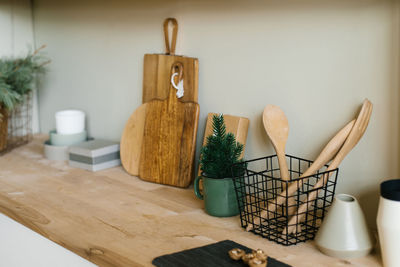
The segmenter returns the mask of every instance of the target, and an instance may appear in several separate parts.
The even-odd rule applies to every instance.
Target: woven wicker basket
[[[8,129],[8,113],[6,109],[2,106],[0,106],[0,152],[6,149],[7,147]]]
[[[0,112],[1,116],[0,121],[0,156],[8,152],[15,148],[25,144],[32,140],[32,95],[33,94],[29,93],[25,95],[24,94],[22,102],[18,103],[12,111],[8,111],[8,110],[1,106],[0,107]]]

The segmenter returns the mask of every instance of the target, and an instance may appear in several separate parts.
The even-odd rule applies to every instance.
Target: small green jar
[[[194,191],[196,196],[200,199],[204,199],[206,212],[210,215],[218,217],[227,217],[234,216],[239,214],[238,204],[236,194],[234,187],[234,183],[232,178],[224,178],[220,179],[207,177],[203,175],[196,178],[194,184]],[[199,184],[200,180],[203,180],[203,193],[200,192],[199,188]]]

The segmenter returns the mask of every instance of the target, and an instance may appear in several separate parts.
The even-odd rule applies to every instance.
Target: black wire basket
[[[286,246],[293,245],[313,239],[329,207],[332,203],[335,191],[338,173],[338,169],[327,171],[327,165],[314,174],[306,177],[300,177],[308,168],[313,162],[308,160],[288,155],[286,155],[290,177],[289,181],[282,180],[280,177],[280,172],[277,155],[274,155],[251,160],[236,164],[232,168],[233,178],[240,214],[241,226],[246,229],[249,224],[252,227],[251,232],[275,242]],[[300,206],[307,202],[307,209],[303,212],[298,214],[293,217],[294,223],[289,224],[290,220]],[[288,186],[292,185],[296,185],[296,192],[290,196],[288,193]],[[309,195],[316,190],[317,195],[314,200],[308,200]],[[296,229],[295,233],[288,233],[288,229]],[[321,186],[313,187],[319,182],[323,182]]]

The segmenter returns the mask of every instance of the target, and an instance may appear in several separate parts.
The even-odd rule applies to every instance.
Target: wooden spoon
[[[286,181],[290,179],[290,175],[288,169],[286,161],[285,152],[285,147],[288,136],[289,128],[288,121],[284,113],[278,106],[272,105],[267,105],[263,112],[263,123],[266,131],[274,147],[277,154],[280,169],[281,179],[286,180]]]
[[[310,167],[301,175],[297,181],[290,184],[287,191],[287,196],[286,194],[286,190],[282,191],[280,195],[268,205],[267,209],[261,212],[260,217],[266,219],[268,212],[274,212],[277,206],[282,205],[288,197],[291,197],[303,184],[308,179],[301,179],[303,178],[312,175],[320,169],[334,157],[342,146],[349,134],[356,120],[353,120],[347,124],[331,139]],[[254,227],[252,226],[260,223],[260,218],[256,217],[253,224],[249,224],[245,230],[249,231]]]
[[[365,99],[362,106],[361,110],[353,127],[349,135],[344,144],[335,157],[331,163],[326,171],[330,171],[336,169],[345,157],[354,147],[362,137],[368,125],[372,111],[372,103],[367,99]],[[323,188],[326,184],[329,178],[332,173],[328,173],[330,174],[325,174],[325,177],[321,178],[314,186],[305,203],[300,206],[296,214],[292,217],[288,223],[289,227],[285,228],[282,234],[284,235],[298,232],[298,227],[296,227],[304,218],[306,212],[312,204],[316,198],[319,190]]]
[[[267,105],[263,112],[263,121],[264,127],[274,147],[277,154],[280,171],[280,176],[282,180],[286,181],[290,181],[290,176],[289,171],[287,165],[285,153],[285,146],[287,141],[289,129],[288,121],[284,113],[278,106],[272,105]],[[288,215],[292,215],[296,212],[295,201],[292,197],[288,201],[286,211]],[[286,184],[282,182],[282,191],[286,191]]]

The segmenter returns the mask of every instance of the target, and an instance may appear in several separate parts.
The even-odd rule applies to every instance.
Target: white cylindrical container
[[[400,178],[395,180],[390,180],[386,181],[381,184],[381,194],[377,218],[377,222],[379,238],[383,263],[385,267],[396,267],[400,266],[400,253],[399,249],[400,233]]]
[[[55,116],[56,122],[56,130],[58,134],[75,134],[83,132],[85,128],[85,114],[83,111],[77,110],[62,110],[64,111],[60,111],[56,112]]]

